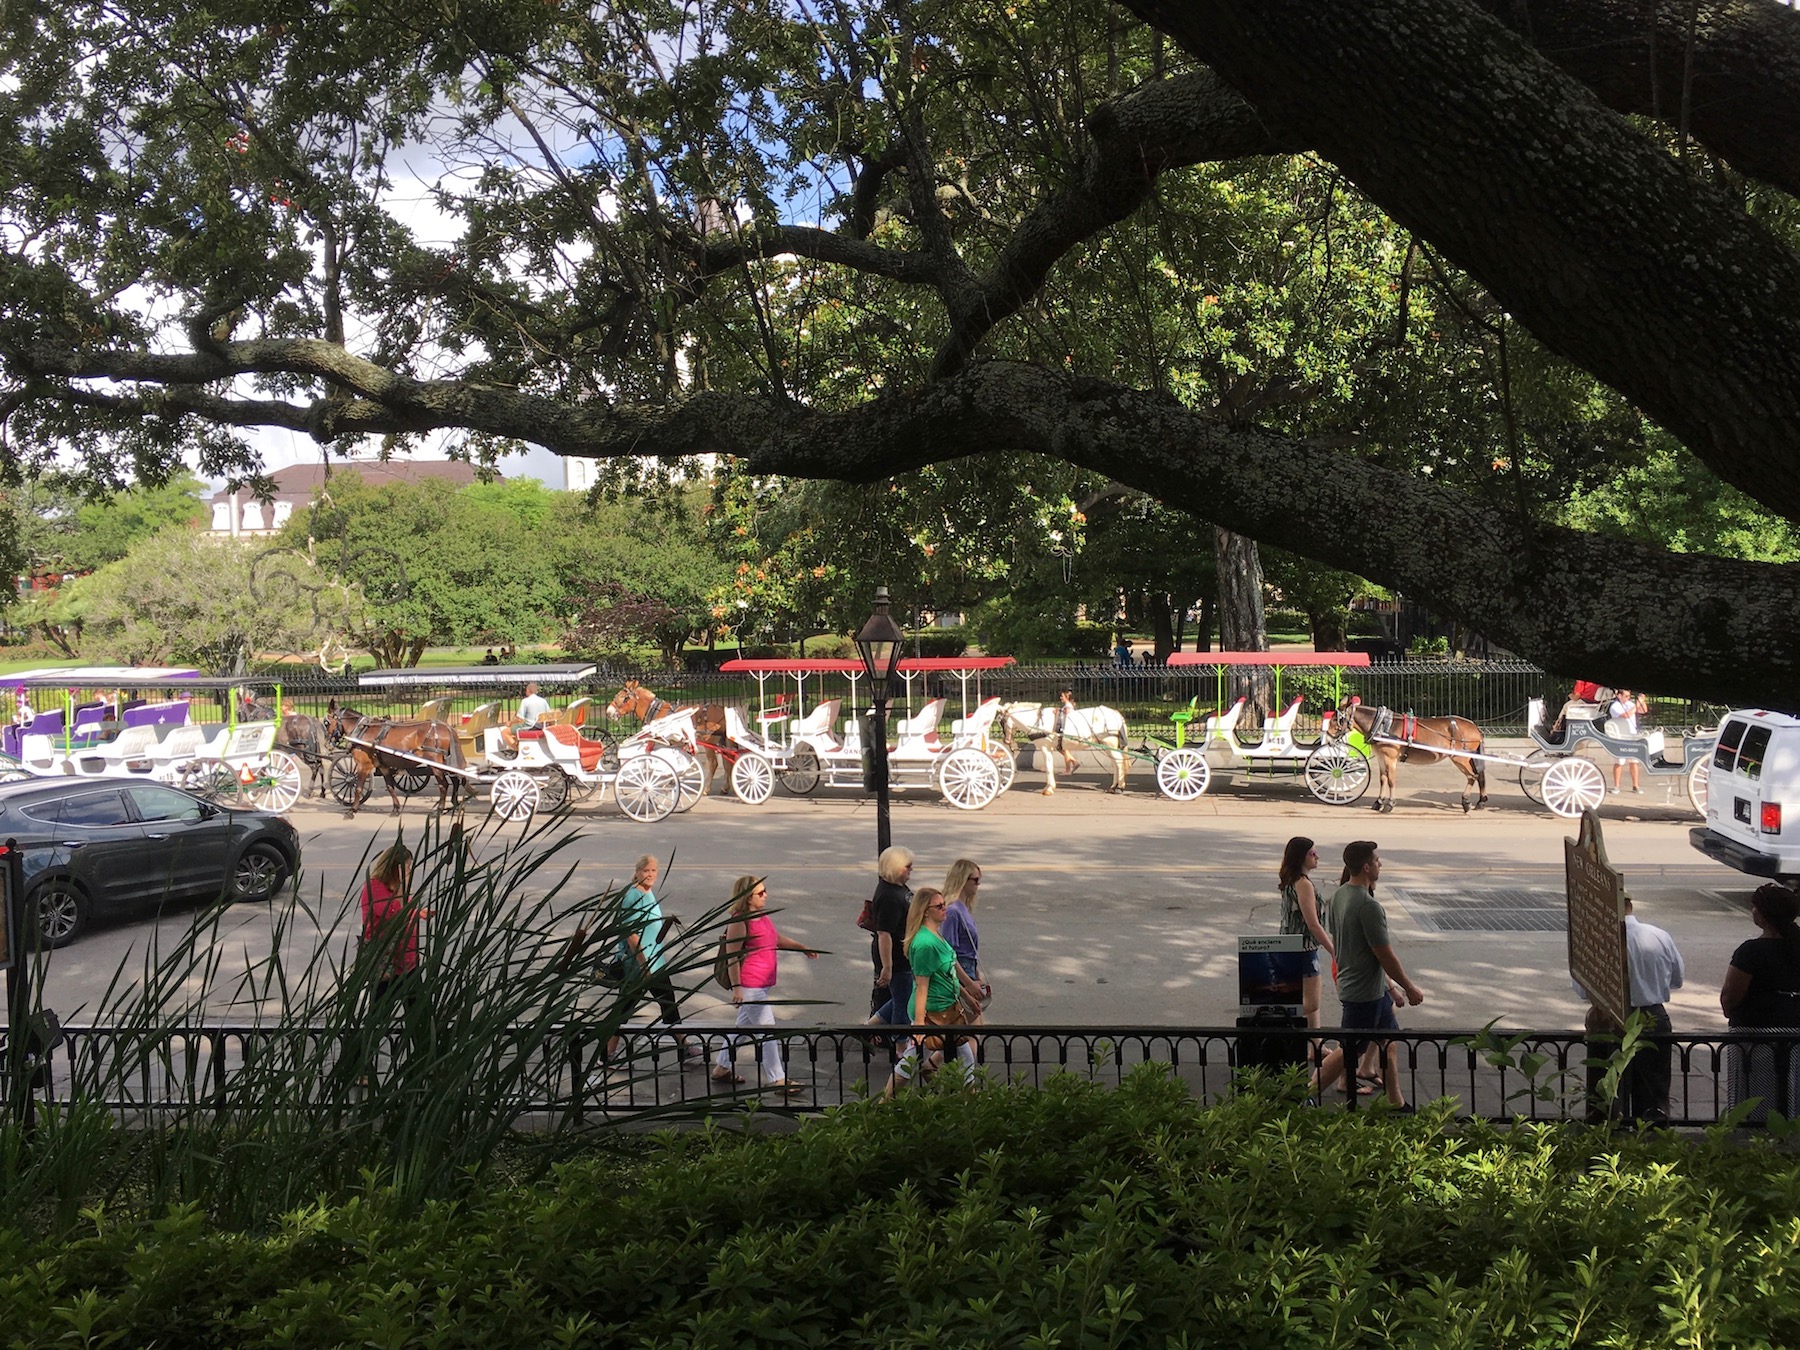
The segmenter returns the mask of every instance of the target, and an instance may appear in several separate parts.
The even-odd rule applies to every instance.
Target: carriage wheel
[[[266,811],[282,812],[291,808],[298,800],[303,786],[302,767],[294,757],[283,751],[274,750],[259,776],[259,780],[252,790],[252,799],[256,806]]]
[[[1323,741],[1305,760],[1305,775],[1308,788],[1317,799],[1328,804],[1348,804],[1360,798],[1366,790],[1371,777],[1370,765],[1366,756],[1339,743]]]
[[[674,809],[678,812],[688,812],[705,794],[709,784],[709,773],[698,757],[685,749],[673,746],[660,746],[652,752],[652,757],[662,760],[675,775],[680,795]]]
[[[1210,782],[1211,769],[1203,754],[1195,749],[1185,748],[1171,749],[1158,760],[1155,772],[1158,787],[1164,796],[1177,801],[1193,800],[1204,794]]]
[[[981,809],[990,803],[999,792],[999,774],[993,762],[984,752],[969,747],[952,751],[945,755],[937,766],[937,785],[945,800],[952,806],[966,810]]]
[[[491,812],[505,822],[528,819],[538,807],[542,796],[539,785],[531,776],[517,770],[508,770],[495,780],[490,791]]]
[[[1599,767],[1590,760],[1572,756],[1560,759],[1546,770],[1542,784],[1545,804],[1557,815],[1570,818],[1580,816],[1584,810],[1598,808],[1605,798],[1605,778]]]
[[[740,800],[749,805],[759,805],[765,802],[772,793],[774,785],[774,772],[769,760],[760,754],[745,752],[738,756],[731,768],[730,785],[733,792]]]
[[[1703,817],[1707,816],[1708,789],[1710,776],[1711,756],[1707,755],[1698,760],[1689,772],[1687,779],[1687,790],[1690,802],[1696,811]]]
[[[334,757],[327,767],[327,788],[333,798],[346,807],[353,807],[359,803],[357,778],[354,755],[346,753]],[[372,777],[370,784],[366,785],[363,797],[367,797],[367,788],[372,787]]]
[[[995,742],[988,745],[986,752],[994,764],[998,775],[998,792],[1003,793],[1009,790],[1015,781],[1017,768],[1015,752],[1007,746]]]
[[[428,770],[408,765],[395,768],[392,772],[392,780],[399,793],[409,797],[419,795],[432,781],[433,774]]]
[[[222,763],[206,766],[190,768],[188,781],[194,791],[207,800],[222,804],[236,803],[243,789],[236,772]]]
[[[27,780],[33,776],[23,769],[7,769],[0,772],[0,783],[4,783]]]
[[[799,746],[789,755],[787,768],[781,774],[780,783],[784,790],[795,795],[809,795],[817,789],[821,778],[820,761],[815,751],[809,746]]]
[[[654,755],[633,756],[625,761],[614,780],[614,794],[621,811],[633,820],[648,823],[662,820],[674,812],[680,793],[675,772],[668,763]]]
[[[537,779],[540,792],[540,809],[552,811],[560,809],[569,802],[571,795],[571,777],[559,765],[552,765]]]
[[[1554,756],[1540,748],[1531,753],[1519,770],[1519,784],[1524,793],[1533,803],[1544,805],[1543,780],[1549,768],[1556,760],[1566,756]]]

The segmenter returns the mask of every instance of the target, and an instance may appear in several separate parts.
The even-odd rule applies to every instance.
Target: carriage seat
[[[495,701],[479,705],[458,724],[453,724],[465,761],[474,758],[475,747],[483,742],[483,733],[496,725],[496,718],[499,706]]]
[[[934,698],[926,702],[917,713],[896,723],[898,741],[891,749],[891,753],[933,755],[945,749],[936,733],[946,702],[945,698]]]
[[[1237,724],[1247,703],[1247,696],[1240,696],[1228,709],[1207,717],[1205,721],[1205,735],[1208,740],[1215,738],[1224,739],[1234,733]]]
[[[998,696],[983,701],[969,717],[953,720],[952,725],[953,738],[959,741],[975,741],[986,737],[990,732],[1002,702]]]
[[[1301,707],[1304,701],[1303,696],[1296,696],[1280,715],[1264,718],[1261,748],[1266,750],[1293,745],[1293,730]]]
[[[1665,736],[1660,730],[1641,730],[1634,734],[1628,730],[1625,724],[1617,719],[1607,718],[1602,728],[1603,734],[1610,738],[1628,743],[1643,741],[1646,757],[1662,759],[1665,748]]]
[[[546,740],[555,744],[551,754],[557,759],[577,758],[583,773],[591,775],[599,771],[606,747],[603,742],[584,740],[575,726],[565,723],[554,723],[544,729]]]
[[[727,705],[724,709],[726,740],[747,750],[764,754],[769,752],[769,747],[766,737],[753,732],[749,728],[742,713],[734,706]]]
[[[446,696],[426,701],[420,705],[417,715],[417,720],[450,721],[450,707],[453,701],[451,697]]]
[[[803,740],[809,741],[825,752],[834,753],[842,749],[842,743],[835,733],[835,727],[842,700],[834,698],[818,703],[811,712],[791,723],[788,732],[790,744],[796,744]]]

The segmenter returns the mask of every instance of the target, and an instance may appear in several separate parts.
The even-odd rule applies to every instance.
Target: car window
[[[1744,737],[1739,753],[1736,772],[1748,779],[1757,781],[1760,777],[1772,730],[1764,725],[1750,728]]]
[[[171,821],[198,821],[204,816],[200,802],[185,794],[153,784],[131,784],[125,790],[136,810],[138,819],[144,822]]]
[[[1734,767],[1739,747],[1747,727],[1747,723],[1740,721],[1728,720],[1723,729],[1714,755],[1713,768],[1721,772],[1730,772]]]
[[[25,814],[44,823],[59,826],[102,827],[130,824],[130,818],[120,791],[113,789],[76,794],[56,800],[37,803],[27,809]]]

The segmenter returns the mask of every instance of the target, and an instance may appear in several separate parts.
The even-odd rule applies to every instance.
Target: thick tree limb
[[[1325,0],[1126,0],[1128,6],[1207,62],[1276,124],[1308,139],[1383,208],[1481,281],[1541,342],[1618,389],[1673,432],[1725,479],[1783,515],[1800,520],[1800,456],[1794,455],[1800,400],[1800,259],[1721,194],[1696,179],[1470,0],[1376,0],[1350,7]]]
[[[672,408],[585,405],[454,382],[410,381],[389,375],[379,384],[386,403],[357,399],[335,408],[338,431],[370,434],[458,427],[531,441],[567,455],[676,458],[708,452],[736,454],[757,472],[864,482],[983,451],[1024,451],[1063,458],[1235,531],[1397,587],[1552,669],[1740,702],[1800,704],[1800,567],[1744,563],[1669,551],[1559,528],[1537,527],[1526,547],[1516,519],[1425,479],[1389,472],[1319,445],[1226,425],[1155,394],[1015,363],[988,363],[918,390],[836,413],[818,413],[759,397],[708,392]],[[305,426],[306,409],[246,402],[203,410],[214,421]],[[145,411],[179,412],[187,393],[159,390]],[[271,344],[242,343],[224,349],[254,348],[265,369]]]
[[[1512,28],[1615,111],[1654,117],[1671,125],[1686,124],[1693,138],[1743,173],[1800,196],[1800,10],[1771,0],[1517,0],[1473,0],[1479,6]],[[1687,42],[1691,17],[1693,22],[1693,46]]]

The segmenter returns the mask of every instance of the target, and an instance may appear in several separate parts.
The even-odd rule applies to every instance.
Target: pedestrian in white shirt
[[[1635,738],[1640,734],[1638,716],[1647,711],[1647,702],[1642,694],[1633,694],[1629,689],[1620,689],[1609,706],[1609,733],[1620,737]],[[1621,787],[1622,770],[1629,765],[1633,794],[1642,795],[1640,763],[1634,759],[1629,761],[1614,759],[1612,795],[1618,795]]]

